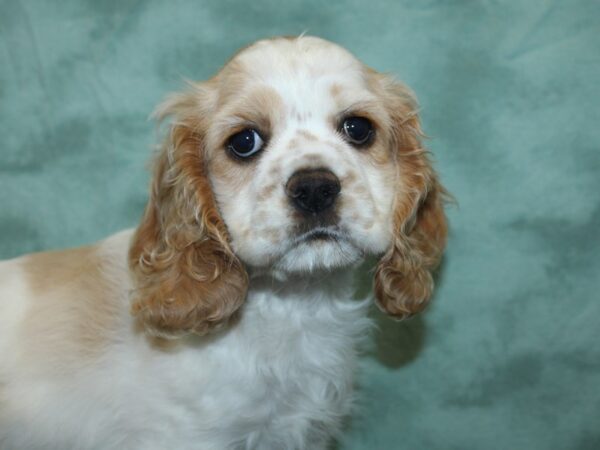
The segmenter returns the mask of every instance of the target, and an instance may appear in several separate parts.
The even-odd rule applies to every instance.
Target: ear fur
[[[447,230],[447,223],[444,211],[444,205],[447,193],[439,181],[425,150],[421,144],[422,133],[418,116],[416,102],[411,92],[401,84],[386,77],[382,81],[393,123],[392,144],[394,149],[401,182],[396,193],[394,215],[394,235],[392,245],[376,267],[374,288],[378,306],[387,313],[399,319],[408,317],[424,309],[432,294],[434,285],[432,273],[439,264],[446,244]]]
[[[132,300],[132,312],[150,333],[165,337],[173,337],[187,333],[205,334],[226,324],[242,305],[247,292],[248,278],[245,269],[230,248],[228,231],[219,214],[208,178],[202,139],[208,112],[203,110],[200,86],[193,91],[171,97],[156,112],[159,119],[172,116],[170,131],[155,161],[150,198],[141,221],[134,235],[129,252],[129,263],[134,277],[135,287]]]

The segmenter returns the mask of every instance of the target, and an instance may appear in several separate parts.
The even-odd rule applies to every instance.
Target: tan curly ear
[[[132,301],[132,312],[150,333],[171,338],[189,332],[203,334],[227,323],[241,306],[247,293],[248,279],[244,268],[229,246],[229,236],[218,211],[207,175],[203,146],[203,113],[198,103],[198,92],[174,96],[158,112],[161,117],[172,115],[174,120],[169,135],[156,160],[150,197],[141,222],[134,235],[129,252],[129,264],[134,276],[135,286]]]
[[[399,184],[396,194],[394,210],[394,234],[392,246],[379,262],[375,274],[375,293],[378,305],[387,313],[400,319],[411,316],[425,308],[432,294],[434,285],[432,273],[439,264],[446,244],[447,230],[447,223],[444,211],[444,204],[447,193],[438,180],[421,142],[422,134],[416,108],[416,102],[408,88],[386,77],[383,81],[388,103],[388,108],[393,121],[393,136],[392,141],[399,172]]]

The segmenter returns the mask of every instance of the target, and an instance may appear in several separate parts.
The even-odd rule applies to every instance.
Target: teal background
[[[146,167],[157,132],[146,117],[166,93],[182,88],[182,78],[204,79],[212,75],[236,49],[261,37],[306,32],[338,42],[375,69],[395,73],[415,90],[421,101],[424,126],[443,181],[460,205],[449,209],[451,236],[434,303],[425,315],[399,324],[378,316],[381,326],[360,366],[361,406],[339,445],[340,449],[550,449],[580,450],[600,448],[600,25],[600,1],[554,1],[266,1],[24,1],[0,0],[0,257],[11,257],[25,252],[83,244],[136,224],[145,202],[149,176]]]

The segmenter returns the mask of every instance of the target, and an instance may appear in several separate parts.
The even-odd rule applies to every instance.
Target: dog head
[[[202,83],[192,83],[186,92],[171,96],[156,110],[159,118],[171,117],[170,131],[157,159],[151,197],[130,249],[130,263],[137,282],[132,310],[150,330],[167,336],[189,331],[202,334],[227,322],[242,305],[248,286],[247,269],[282,274],[308,274],[357,264],[367,255],[381,256],[375,272],[375,295],[380,308],[400,319],[423,309],[433,290],[432,272],[440,260],[446,238],[446,222],[443,210],[444,191],[422,146],[420,126],[414,97],[404,85],[363,65],[342,47],[315,37],[261,40],[237,53],[214,78]]]

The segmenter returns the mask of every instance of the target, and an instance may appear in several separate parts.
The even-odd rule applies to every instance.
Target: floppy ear
[[[392,144],[398,166],[399,176],[399,184],[395,194],[393,223],[394,235],[391,247],[379,262],[375,274],[375,294],[379,307],[389,314],[400,319],[410,316],[422,310],[427,304],[433,292],[433,280],[432,273],[439,263],[446,244],[447,224],[443,208],[447,193],[439,182],[421,142],[422,133],[418,116],[416,102],[411,92],[401,84],[385,77],[383,83],[388,103],[388,110],[392,118]]]
[[[171,338],[189,332],[203,334],[227,323],[241,306],[246,296],[248,281],[245,269],[230,248],[228,233],[218,211],[208,178],[203,147],[203,131],[208,114],[201,106],[201,90],[192,91],[172,97],[157,110],[159,118],[171,116],[173,124],[156,160],[150,197],[141,222],[134,235],[129,252],[129,264],[134,276],[135,288],[132,301],[132,312],[150,333]]]

